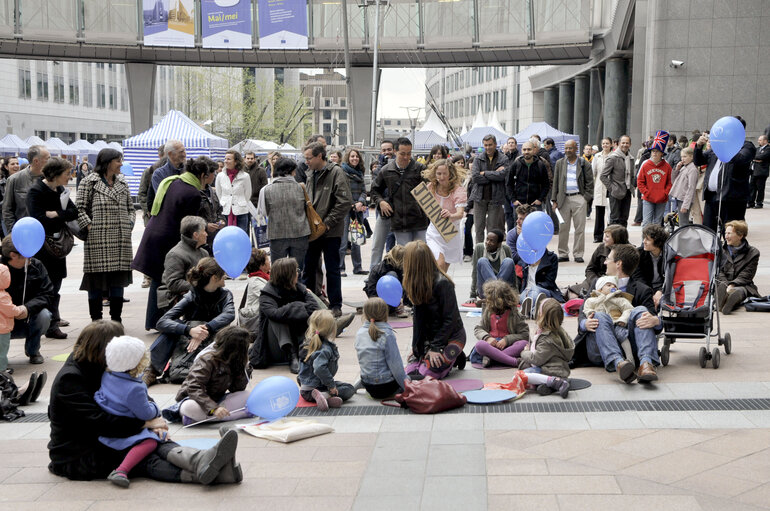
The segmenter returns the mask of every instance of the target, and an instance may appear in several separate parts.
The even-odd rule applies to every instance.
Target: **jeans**
[[[682,208],[683,201],[673,198],[669,198],[667,212],[678,212],[679,225],[680,227],[688,225],[692,223],[690,219],[689,209],[687,213],[681,213],[680,209]]]
[[[588,333],[586,341],[589,360],[594,363],[601,363],[596,360],[596,348],[600,354],[599,359],[607,371],[614,372],[617,364],[626,358],[619,344],[626,339],[618,337],[623,333],[622,329],[616,329],[611,317],[607,314],[599,312],[594,317],[600,321],[595,333]],[[640,363],[649,362],[656,366],[660,364],[657,346],[657,338],[655,329],[644,329],[636,327],[636,321],[647,309],[643,306],[637,306],[632,310],[627,327],[628,338],[631,344],[632,349],[638,357]],[[593,337],[593,343],[589,342]]]
[[[335,385],[338,392],[338,396],[344,401],[349,400],[356,392],[355,388],[351,384],[335,381]],[[312,395],[312,390],[300,390],[300,394],[306,401],[315,402],[315,400]],[[319,387],[316,390],[322,391],[327,399],[331,396],[329,395],[326,387]]]
[[[485,228],[487,232],[497,228],[502,231],[505,229],[505,222],[504,211],[502,205],[486,200],[474,201],[474,225],[477,243],[485,241]]]
[[[250,216],[249,213],[241,215],[235,215],[236,225],[243,230],[248,236],[249,232],[249,226]]]
[[[663,221],[664,214],[666,210],[667,202],[658,203],[654,203],[644,200],[642,201],[643,215],[642,227],[650,224],[661,225]]]
[[[350,230],[350,224],[352,220],[350,212],[343,221],[343,226],[345,226],[341,240],[340,249],[340,269],[343,273],[345,270],[345,260],[347,248],[349,243],[348,234]],[[354,243],[350,243],[351,253],[351,258],[353,265],[353,272],[362,271],[361,247]],[[358,218],[359,222],[362,219]]]
[[[753,207],[756,206],[761,207],[763,206],[767,176],[758,176],[752,175],[750,178],[750,191],[748,203],[749,207]]]
[[[13,329],[10,336],[13,339],[25,337],[25,354],[30,357],[39,353],[41,336],[50,328],[52,317],[52,313],[47,309],[43,309],[35,315],[31,316],[24,320],[15,320]]]
[[[370,269],[381,262],[383,255],[383,250],[386,244],[386,240],[390,237],[391,233],[390,228],[390,218],[381,216],[377,209],[376,218],[376,222],[372,238],[372,247]]]
[[[150,348],[150,352],[151,366],[157,374],[161,374],[172,356],[175,348],[180,337],[176,335],[161,333],[152,344]]]
[[[520,299],[522,300],[527,297],[531,298],[533,306],[539,294],[545,294],[549,298],[555,298],[554,293],[551,291],[539,286],[535,285],[531,287],[527,287],[521,292]]]
[[[631,192],[627,190],[625,198],[617,199],[611,195],[609,199],[610,205],[610,218],[609,223],[620,225],[627,227],[630,210],[631,200]]]
[[[0,334],[0,372],[5,371],[8,366],[8,353],[10,345],[10,333],[6,333],[4,334]]]
[[[285,238],[270,240],[270,251],[271,263],[275,263],[279,259],[286,257],[292,257],[297,261],[301,275],[304,269],[306,255],[308,248],[308,242],[309,236],[295,238]]]
[[[421,230],[409,231],[400,231],[394,232],[396,241],[396,244],[403,246],[410,242],[419,240],[424,241],[426,240],[426,229]]]
[[[477,293],[480,298],[484,298],[483,289],[483,285],[490,280],[502,280],[510,284],[515,287],[515,264],[511,258],[504,258],[501,263],[499,271],[496,274],[490,262],[487,258],[483,257],[477,261]]]
[[[145,330],[150,330],[155,328],[158,321],[162,315],[161,311],[158,307],[157,295],[157,291],[161,284],[161,282],[154,279],[151,279],[149,288],[148,299],[146,307]]]
[[[334,237],[322,236],[321,238],[309,243],[305,261],[304,284],[311,290],[315,290],[317,281],[317,271],[320,266],[320,260],[322,253],[325,263],[327,287],[327,294],[330,304],[330,309],[341,308],[342,304],[340,265],[340,249],[341,237]]]
[[[506,200],[503,204],[505,221],[506,227],[506,232],[511,230],[511,229],[515,228],[516,224],[516,219],[514,213],[514,209],[510,201]]]
[[[53,329],[58,327],[61,317],[60,318],[59,306],[61,299],[60,291],[63,278],[50,278],[52,284],[54,289],[54,298],[51,310],[52,317],[51,320],[51,324],[49,328]]]

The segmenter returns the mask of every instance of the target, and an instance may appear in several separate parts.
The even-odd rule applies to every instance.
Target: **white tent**
[[[248,151],[252,151],[256,153],[263,153],[280,150],[282,147],[274,142],[264,140],[252,139],[245,139],[229,149],[237,150],[242,153]]]
[[[279,150],[284,151],[294,151],[298,149],[288,143],[284,143],[279,146]]]
[[[493,128],[494,128],[500,132],[504,132],[505,131],[500,123],[498,119],[497,111],[495,108],[492,112],[488,125]]]
[[[546,138],[552,138],[558,150],[563,152],[565,140],[575,140],[580,148],[579,136],[562,132],[555,128],[544,122],[536,122],[531,124],[514,136],[520,145],[527,141],[534,134],[538,134],[543,142]]]
[[[487,126],[487,125],[484,120],[483,112],[481,107],[479,107],[476,116],[475,116],[471,126],[470,130]]]
[[[58,154],[68,156],[70,156],[78,154],[77,151],[71,148],[60,139],[56,137],[50,137],[45,143],[46,146],[51,154]]]
[[[82,139],[76,141],[69,145],[69,148],[74,151],[74,154],[81,156],[97,155],[99,150],[87,141]]]
[[[460,134],[461,136],[468,132],[467,124],[464,120],[463,123],[462,129]]]
[[[110,142],[109,144],[108,142],[108,147],[112,148],[121,152],[122,154],[123,150],[122,145],[117,142]]]
[[[16,155],[25,156],[30,145],[16,135],[12,134],[8,134],[0,140],[0,151],[5,155]]]
[[[93,146],[99,150],[104,149],[109,147],[109,145],[106,141],[102,140],[98,140],[93,143]]]
[[[446,126],[442,123],[435,111],[431,110],[429,115],[425,122],[422,126],[418,131],[432,131],[444,137],[445,137],[448,130]]]

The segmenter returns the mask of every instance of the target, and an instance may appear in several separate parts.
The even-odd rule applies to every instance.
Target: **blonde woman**
[[[426,232],[426,241],[437,262],[439,268],[444,272],[448,271],[450,264],[462,262],[463,239],[460,233],[460,222],[463,217],[467,203],[467,193],[463,183],[466,173],[464,168],[457,166],[447,159],[439,159],[434,161],[422,173],[424,179],[428,180],[428,187],[441,209],[441,218],[449,220],[455,227],[458,234],[448,241],[444,239],[437,227],[431,222]]]

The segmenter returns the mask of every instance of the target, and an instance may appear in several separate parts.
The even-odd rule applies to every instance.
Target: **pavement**
[[[51,358],[69,353],[81,329],[89,322],[86,295],[80,290],[82,243],[68,257],[69,276],[62,286],[61,315],[71,322],[66,340],[43,339],[41,351],[46,360],[42,366],[30,366],[23,354],[23,340],[12,341],[9,359],[19,385],[34,371],[47,370],[50,379],[39,401],[24,409],[29,417],[12,423],[0,422],[0,507],[13,510],[38,509],[48,505],[57,510],[181,509],[364,510],[500,509],[575,510],[749,510],[770,508],[770,344],[763,329],[770,328],[770,315],[741,311],[722,318],[722,330],[732,333],[732,355],[722,353],[720,369],[699,368],[698,351],[703,342],[673,344],[669,366],[659,368],[660,381],[652,385],[625,385],[601,368],[576,368],[571,376],[591,381],[591,388],[571,392],[567,400],[528,394],[511,404],[484,407],[476,405],[429,417],[381,406],[361,392],[339,410],[324,415],[314,409],[297,409],[296,414],[333,425],[333,433],[286,445],[240,434],[237,458],[244,468],[244,480],[240,485],[201,487],[136,479],[126,491],[104,481],[78,482],[59,478],[47,472],[49,424],[45,415],[51,381],[63,363]],[[150,344],[156,336],[143,328],[147,290],[140,287],[141,275],[135,273],[123,316],[126,331]],[[337,380],[352,382],[358,377],[353,341],[361,319],[357,319],[337,340],[341,357]],[[748,210],[749,242],[770,254],[770,210]],[[508,382],[513,370],[481,370],[468,367],[452,373],[451,378],[476,378],[488,382]],[[172,424],[169,432],[174,439],[217,438],[217,426],[205,424],[188,430]],[[364,300],[363,276],[353,276],[348,258],[349,277],[343,279],[343,296],[350,305]],[[450,267],[460,304],[470,295],[470,265],[466,263]],[[560,266],[559,285],[581,282],[585,265],[566,262]],[[172,402],[178,386],[157,384],[149,392],[163,407]],[[756,278],[761,293],[770,293],[770,265],[762,260]],[[291,376],[286,365],[254,372],[250,388],[263,379],[276,374]],[[409,352],[411,328],[396,329],[402,356]],[[463,314],[468,340],[466,354],[473,347],[473,325],[479,320]],[[586,222],[586,261],[592,252],[593,217]],[[241,279],[226,282],[238,302],[246,283]],[[641,227],[629,228],[633,244],[641,241]],[[576,333],[576,319],[566,318],[565,330]],[[134,248],[138,246],[143,228],[134,229]],[[363,246],[365,268],[371,246]]]

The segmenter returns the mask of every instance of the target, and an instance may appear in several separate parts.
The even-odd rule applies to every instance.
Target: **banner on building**
[[[150,46],[194,47],[194,0],[143,0],[143,22],[144,44]]]
[[[458,230],[451,220],[441,217],[441,213],[442,209],[438,202],[430,191],[426,183],[422,182],[412,189],[411,193],[421,208],[429,218],[446,242],[448,242],[458,234]]]
[[[202,14],[201,28],[202,32],[202,44],[204,48],[250,49],[252,45],[251,14],[251,0],[202,0],[201,6]]]
[[[259,38],[259,49],[308,49],[307,0],[258,0]]]

